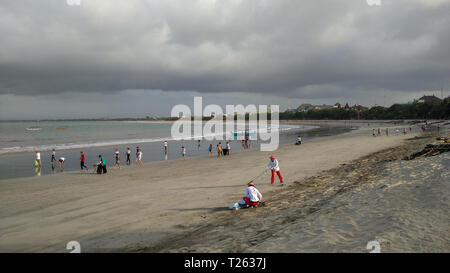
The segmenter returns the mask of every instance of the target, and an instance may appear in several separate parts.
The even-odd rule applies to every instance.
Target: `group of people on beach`
[[[377,129],[379,130],[373,129],[372,128],[372,133],[373,137],[380,136],[382,135],[382,132],[380,128]],[[394,132],[396,137],[397,136],[400,134],[400,130],[399,128],[395,128]],[[385,135],[388,136],[389,136],[389,128],[386,128],[385,131]],[[405,128],[404,127],[402,131],[404,136],[405,135],[407,134],[407,129]],[[409,126],[409,130],[410,134],[412,132],[412,128],[410,127]]]
[[[57,164],[59,171],[64,171],[65,167],[66,158],[62,156],[56,159],[56,149],[52,149],[51,164],[53,170],[55,170]],[[231,150],[231,146],[228,140],[224,145],[220,141],[216,146],[218,157],[222,156],[226,156],[230,155]],[[107,173],[106,160],[102,155],[98,155],[99,161],[91,166],[97,171],[98,174]],[[34,166],[38,171],[35,173],[40,173],[42,166],[41,157],[40,153],[37,149],[35,152],[35,162]],[[84,170],[88,171],[89,169],[86,164],[86,156],[81,150],[80,155],[80,169],[81,173]],[[136,165],[141,166],[143,164],[142,159],[143,154],[141,149],[138,145],[136,148],[136,159],[135,161]],[[114,154],[114,158],[115,162],[114,167],[121,169],[121,156],[119,151],[116,147]],[[128,146],[126,152],[126,165],[131,165],[131,150]],[[164,154],[166,161],[168,158],[168,142],[166,139],[163,143]],[[181,157],[184,161],[187,157],[187,152],[186,148],[183,144],[181,147]],[[212,156],[213,144],[209,144],[208,152]],[[197,149],[200,150],[201,145],[201,141],[198,139]],[[246,141],[243,147],[245,149],[249,148],[248,142]]]
[[[64,171],[65,167],[66,158],[63,156],[59,157],[57,161],[56,156],[56,149],[52,149],[51,159],[50,161],[53,172],[56,169],[55,165],[58,164],[58,171]],[[96,170],[97,174],[107,173],[107,168],[106,159],[101,154],[98,156],[99,160],[91,166]],[[42,167],[41,155],[39,150],[35,150],[35,158],[34,165],[36,174],[40,174]],[[83,151],[80,151],[80,169],[81,173],[84,170],[89,171],[89,169],[86,165],[86,156]],[[114,154],[115,162],[114,167],[121,169],[120,158],[120,152],[116,148]],[[136,146],[136,161],[135,161],[138,166],[142,165],[142,152],[140,148]],[[126,156],[126,164],[131,166],[131,151],[129,147],[127,147]]]

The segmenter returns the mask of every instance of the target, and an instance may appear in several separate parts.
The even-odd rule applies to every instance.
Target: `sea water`
[[[99,154],[105,157],[108,167],[114,166],[115,160],[114,150],[118,148],[121,156],[121,165],[125,166],[127,146],[131,149],[131,163],[134,164],[136,157],[136,146],[140,147],[143,154],[143,162],[179,159],[181,152],[181,146],[185,146],[187,151],[187,157],[195,157],[208,155],[208,149],[210,142],[213,146],[213,155],[217,155],[216,146],[221,141],[223,145],[227,140],[217,140],[209,141],[201,139],[199,148],[196,136],[189,140],[175,140],[171,138],[171,132],[172,122],[115,121],[47,121],[43,122],[0,122],[0,179],[3,179],[53,174],[59,172],[57,164],[50,164],[52,148],[56,149],[56,159],[63,156],[66,160],[65,165],[65,171],[71,171],[80,170],[80,151],[83,151],[86,157],[86,164],[90,169],[98,160]],[[330,127],[322,128],[316,126],[280,124],[280,144],[296,142],[297,135],[301,135],[304,141],[316,137],[327,136],[348,131],[349,127]],[[232,154],[243,150],[240,140],[232,140],[230,144]],[[42,165],[40,172],[34,167],[35,150],[40,150]],[[259,149],[260,141],[251,141],[252,149]],[[166,139],[168,143],[168,153],[165,157],[163,143]],[[25,130],[32,126],[39,126],[41,130],[33,131]],[[234,132],[223,132],[229,136]]]

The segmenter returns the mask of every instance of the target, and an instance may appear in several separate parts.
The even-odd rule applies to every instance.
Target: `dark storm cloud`
[[[82,0],[81,6],[68,6],[65,1],[1,1],[0,6],[0,93],[20,95],[53,94],[68,92],[112,92],[130,89],[142,89],[209,92],[250,92],[291,97],[325,98],[331,96],[340,97],[344,94],[364,96],[365,92],[384,89],[402,91],[436,89],[449,83],[450,67],[450,44],[448,32],[450,25],[450,5],[448,0],[416,0],[382,1],[382,7],[368,6],[365,0],[335,1],[144,1],[118,1]]]

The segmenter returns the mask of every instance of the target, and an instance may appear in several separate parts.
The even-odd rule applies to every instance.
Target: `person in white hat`
[[[275,157],[274,155],[271,155],[268,163],[264,170],[265,173],[268,169],[270,169],[272,174],[271,179],[271,183],[273,186],[275,179],[275,172],[278,176],[281,184],[282,182],[283,184],[283,178],[281,174],[278,161]]]
[[[243,198],[239,202],[232,204],[229,208],[234,210],[258,206],[260,202],[262,199],[262,195],[259,191],[255,186],[253,182],[249,182],[247,186],[246,191]]]

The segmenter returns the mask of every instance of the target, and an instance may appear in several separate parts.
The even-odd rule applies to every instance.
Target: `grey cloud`
[[[55,94],[66,92],[97,92],[112,93],[130,89],[147,89],[173,91],[193,90],[203,93],[242,92],[266,94],[297,98],[318,98],[350,96],[360,97],[373,90],[388,90],[410,92],[435,88],[450,83],[449,1],[440,1],[435,5],[425,5],[423,1],[386,1],[386,5],[379,7],[369,7],[364,0],[334,1],[214,1],[119,1],[83,0],[80,7],[66,5],[64,1],[1,1],[0,6],[0,36],[4,37],[0,49],[0,94],[30,95]]]

